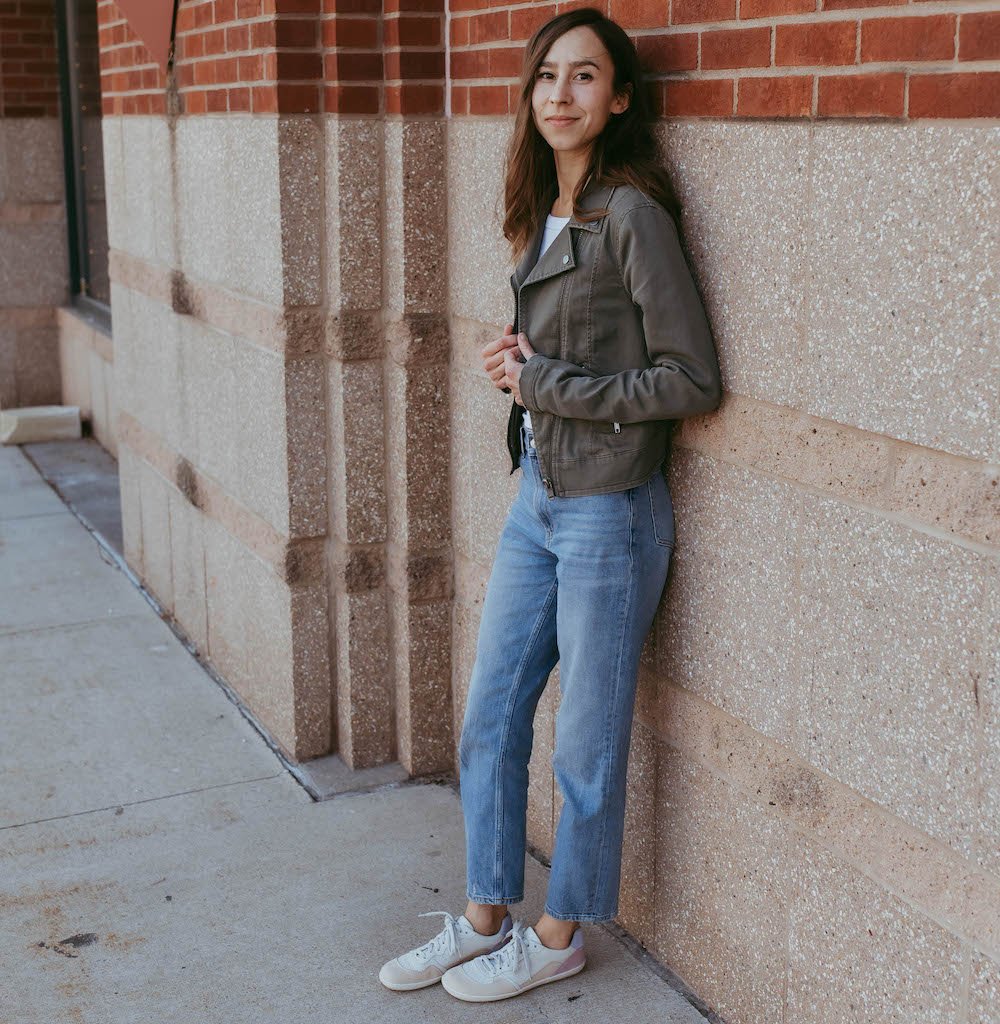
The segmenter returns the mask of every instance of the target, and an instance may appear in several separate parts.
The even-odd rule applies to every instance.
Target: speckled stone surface
[[[996,1024],[1000,1017],[1000,964],[981,953],[972,953],[971,958],[971,979],[969,997],[968,1024]]]
[[[787,1018],[803,1024],[866,1024],[873,1021],[919,1021],[928,1024],[952,1024],[962,1021],[963,982],[968,954],[958,938],[843,862],[837,860],[802,836],[795,836],[790,846],[791,875],[788,908],[789,912]]]
[[[498,335],[502,333],[502,326],[513,313],[514,302],[509,279],[512,268],[509,246],[502,234],[502,157],[511,127],[510,119],[461,118],[452,120],[448,127],[448,273],[450,310],[453,316],[466,317],[484,324],[500,324]]]
[[[657,753],[656,788],[656,870],[652,898],[655,917],[655,938],[650,949],[727,1021],[777,1021],[783,1019],[790,867],[789,856],[790,828],[767,814],[716,775],[661,741]]]
[[[119,249],[166,267],[178,265],[177,243],[180,227],[177,220],[179,209],[174,183],[175,147],[171,127],[164,118],[143,116],[107,117],[102,118],[102,131],[107,219],[108,244],[113,249]],[[216,188],[208,181],[195,183],[189,179],[187,184],[196,185],[199,193],[207,187]],[[186,204],[197,202],[196,195],[188,194]],[[226,179],[223,174],[218,182],[221,186]]]
[[[986,578],[984,618],[987,630],[983,650],[982,669],[975,692],[982,717],[982,734],[980,739],[979,788],[979,806],[975,821],[976,829],[976,861],[995,878],[1000,878],[1000,562],[994,562],[990,573]],[[1000,940],[1000,911],[995,915],[997,936]],[[1000,999],[993,1005],[1000,1006]]]
[[[283,286],[282,302],[292,306],[314,305],[322,301],[321,245],[323,224],[322,162],[323,155],[321,130],[315,122],[306,118],[279,118],[277,123],[278,137],[278,182],[280,191],[281,263]]]
[[[816,766],[847,783],[968,857],[976,818],[977,702],[972,683],[984,670],[982,658],[998,623],[988,623],[984,615],[987,580],[994,577],[991,559],[822,498],[804,504],[802,550],[811,554],[803,569],[800,609],[804,637],[802,687],[808,694],[808,713],[794,746]]]
[[[779,742],[788,741],[800,719],[804,692],[800,682],[800,661],[804,638],[795,614],[800,555],[797,535],[801,520],[801,493],[791,486],[678,448],[674,452],[669,483],[674,510],[676,539],[666,592],[652,630],[656,638],[657,670]]]
[[[718,342],[726,389],[946,451],[1000,461],[995,424],[1000,413],[1000,355],[997,350],[996,268],[1000,263],[997,234],[988,227],[997,217],[1000,172],[991,157],[1000,130],[989,124],[728,123],[671,125],[664,133],[664,151],[684,207],[684,234]]]
[[[143,548],[143,582],[167,613],[174,614],[173,577],[171,559],[171,540],[169,516],[169,484],[146,461],[140,461],[138,468],[139,503],[142,526]]]
[[[8,316],[0,309],[0,407],[7,408],[61,403],[59,329],[54,323],[53,309],[45,307],[39,307],[29,311],[27,316]]]
[[[374,766],[395,759],[394,691],[389,654],[389,616],[385,591],[380,589],[359,593],[336,592],[334,602],[336,621],[336,690],[337,750],[351,768]]]
[[[7,117],[0,119],[0,203],[62,203],[65,195],[61,122],[58,118],[28,117]]]
[[[385,542],[387,528],[385,442],[385,406],[383,398],[383,366],[377,361],[331,361],[328,368],[330,478],[332,525],[334,534],[348,543],[359,545]]]
[[[168,495],[169,507],[169,524],[171,567],[175,616],[194,645],[201,651],[208,651],[208,623],[206,593],[206,568],[204,515],[179,494],[172,492]]]
[[[996,170],[985,163],[997,129],[987,125],[678,123],[662,130],[663,149],[683,202],[686,249],[715,332],[727,395],[723,410],[682,423],[669,477],[679,533],[667,591],[643,651],[638,720],[633,731],[620,919],[728,1021],[917,1020],[997,1020],[987,997],[997,979],[1000,822],[1000,682],[997,423],[1000,371],[986,299],[994,290]],[[514,488],[503,438],[509,399],[489,387],[478,353],[513,313],[497,201],[509,121],[469,118],[449,123],[449,283],[454,541],[456,546],[455,721],[460,726],[479,617],[476,581],[485,580]],[[891,927],[867,947],[864,933],[831,945],[830,931],[844,891],[844,907],[882,906]],[[543,758],[531,781],[528,822],[557,819],[562,797]],[[938,990],[978,957],[970,943],[984,950],[967,989]]]
[[[285,277],[282,241],[279,123],[274,117],[224,115],[181,118],[176,122],[176,188],[179,235],[180,269],[195,278],[218,285],[274,305],[282,303]]]
[[[658,741],[655,733],[642,722],[633,721],[628,767],[626,808],[622,855],[618,922],[646,947],[653,946],[656,936],[655,894],[656,888],[656,824],[659,811],[657,787],[658,763]]]
[[[0,223],[0,250],[5,254],[0,266],[0,307],[44,307],[61,305],[68,301],[66,225],[62,220],[54,221],[23,222],[13,221]]]

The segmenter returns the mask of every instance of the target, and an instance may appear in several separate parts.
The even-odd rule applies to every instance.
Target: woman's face
[[[564,33],[552,44],[536,72],[532,100],[533,115],[537,129],[554,150],[566,152],[588,149],[593,140],[601,133],[612,113],[620,113],[628,107],[627,99],[613,97],[614,68],[611,57],[597,35],[588,26],[579,26]]]

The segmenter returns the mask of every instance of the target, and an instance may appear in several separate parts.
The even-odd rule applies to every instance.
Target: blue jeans
[[[530,429],[521,427],[520,487],[506,518],[487,585],[459,747],[460,789],[466,832],[467,898],[481,904],[508,904],[523,901],[528,777],[535,709],[553,668],[559,662],[560,692],[552,767],[564,800],[556,833],[545,911],[554,918],[591,922],[611,920],[617,915],[626,796],[626,775],[640,654],[662,596],[674,543],[674,516],[668,485],[660,469],[647,481],[626,490],[592,495],[549,498],[543,485]]]

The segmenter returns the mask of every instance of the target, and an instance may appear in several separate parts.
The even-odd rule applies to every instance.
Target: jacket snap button
[[[563,257],[562,262],[565,264],[569,262],[569,256],[564,254]]]

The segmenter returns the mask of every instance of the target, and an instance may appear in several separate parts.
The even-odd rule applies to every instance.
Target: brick
[[[911,0],[822,0],[823,11],[862,10],[867,8],[882,7],[897,5],[905,5]]]
[[[986,12],[966,12],[959,15],[959,40],[958,59],[963,61],[1000,59],[1000,10]]]
[[[488,76],[492,78],[515,78],[520,77],[524,59],[524,52],[522,46],[499,48],[495,47],[488,49]]]
[[[403,83],[397,86],[388,86],[385,92],[386,112],[404,115],[440,115],[444,109],[444,90],[443,85],[427,83]]]
[[[278,111],[282,113],[318,113],[321,108],[321,90],[319,84],[279,81],[275,87]]]
[[[438,50],[395,50],[387,52],[384,56],[384,75],[387,80],[420,79],[444,79],[445,52]]]
[[[537,28],[555,16],[558,10],[555,4],[539,4],[530,4],[526,7],[516,8],[510,11],[510,39],[515,40],[528,40]]]
[[[251,92],[250,87],[240,87],[232,88],[227,91],[228,101],[228,109],[232,112],[251,112]]]
[[[508,113],[508,102],[507,89],[503,86],[486,85],[486,86],[469,87],[469,113],[477,115],[504,115]]]
[[[736,112],[739,116],[776,118],[781,117],[806,117],[812,114],[812,76],[746,77],[738,82]]]
[[[725,21],[731,21],[736,19],[736,5],[735,0],[673,0],[671,9],[670,24],[674,25],[681,24],[706,23]]]
[[[698,53],[699,33],[695,31],[681,31],[654,35],[641,36],[636,39],[636,46],[640,61],[646,70],[653,73],[667,73],[694,70],[698,68]]]
[[[474,45],[509,39],[509,16],[507,11],[495,11],[469,17],[469,43]]]
[[[419,47],[436,47],[441,46],[443,23],[440,17],[423,17],[407,15],[402,15],[396,18],[387,19],[383,25],[383,42],[386,47],[412,46]],[[372,47],[377,43],[373,32]],[[374,22],[364,22],[374,28]]]
[[[866,19],[861,22],[861,49],[860,58],[862,62],[883,61],[907,61],[950,60],[954,56],[955,46],[956,17],[952,14],[918,17],[895,17]]]
[[[251,95],[252,109],[254,113],[277,113],[277,102],[274,87],[270,85],[251,86]]]
[[[857,32],[857,23],[852,20],[844,21],[801,24],[780,24],[775,27],[775,66],[824,66],[854,64]]]
[[[771,27],[756,27],[743,29],[727,29],[701,32],[701,69],[732,69],[769,66],[771,61]]]
[[[463,115],[468,113],[469,107],[469,101],[468,97],[469,91],[469,86],[453,85],[451,89],[451,111],[452,115]]]
[[[276,54],[276,78],[280,80],[307,81],[321,78],[323,74],[323,56],[318,52],[294,51],[287,51],[279,50]]]
[[[724,116],[731,115],[733,111],[733,83],[731,79],[689,79],[687,80],[668,80],[662,83],[663,97],[660,106],[663,116]]]
[[[275,46],[283,48],[315,48],[319,43],[317,25],[314,20],[279,18],[274,23]]]
[[[609,16],[626,30],[635,29],[665,27],[669,21],[669,3],[664,0],[611,0]]]
[[[468,51],[452,51],[450,73],[453,79],[474,78],[482,78],[487,76],[489,55],[487,50],[470,50]]]
[[[225,89],[213,89],[206,92],[207,113],[220,113],[227,112],[228,108],[228,104],[227,93]]]
[[[908,117],[913,118],[947,117],[952,118],[981,117],[994,118],[1000,116],[1000,72],[958,72],[960,73],[915,74],[910,76],[908,86]]]
[[[324,108],[326,112],[346,114],[363,114],[374,115],[380,113],[379,96],[379,89],[374,86],[346,85],[330,85],[324,89]]]
[[[818,78],[817,115],[827,117],[902,117],[904,113],[905,75],[901,72],[887,72],[852,75],[825,75]]]
[[[380,81],[383,77],[383,56],[380,52],[370,53],[361,53],[350,51],[335,51],[337,52],[324,54],[324,78],[329,82],[361,82]]]

